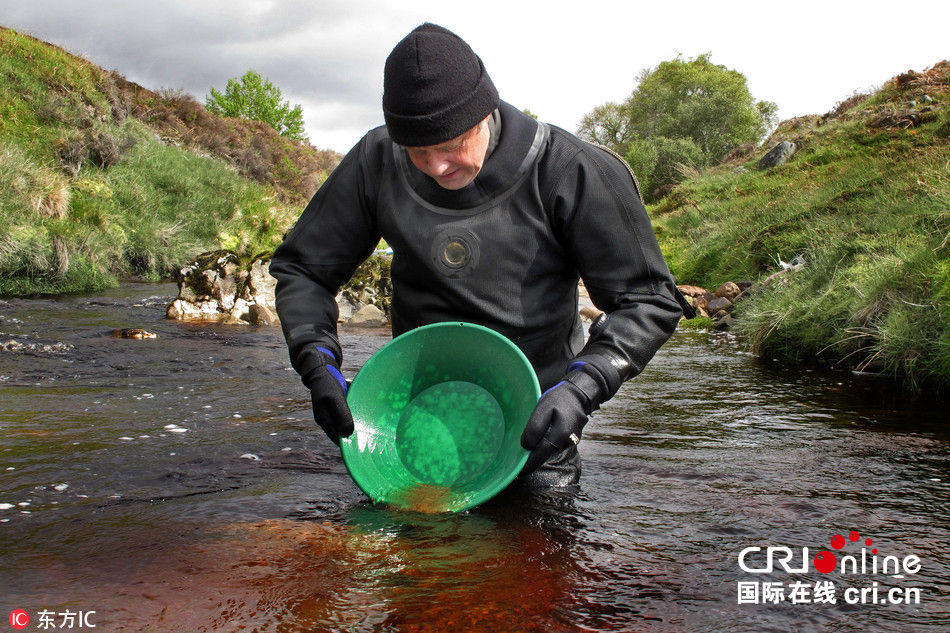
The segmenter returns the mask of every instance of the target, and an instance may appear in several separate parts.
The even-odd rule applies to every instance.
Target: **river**
[[[177,290],[168,284],[129,285],[92,296],[0,301],[0,394],[0,616],[23,609],[31,630],[116,631],[404,632],[775,631],[950,631],[950,437],[946,404],[902,402],[887,383],[839,372],[810,371],[751,356],[729,335],[679,330],[644,372],[593,417],[580,444],[585,475],[577,488],[530,493],[510,490],[467,513],[429,516],[372,506],[348,476],[337,451],[310,418],[308,394],[290,368],[279,328],[190,324],[164,320],[164,309]],[[343,332],[344,372],[350,375],[389,338],[386,331]],[[159,335],[151,340],[115,339],[110,330],[140,326]],[[839,564],[825,574],[813,562],[819,551],[831,552]]]

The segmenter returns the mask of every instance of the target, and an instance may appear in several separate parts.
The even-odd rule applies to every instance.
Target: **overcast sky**
[[[212,86],[222,90],[228,80],[254,68],[281,88],[285,100],[302,105],[308,134],[313,145],[345,152],[369,129],[381,123],[382,68],[387,54],[403,36],[423,21],[435,22],[459,34],[481,56],[503,99],[549,122],[575,132],[581,118],[602,102],[622,100],[632,92],[638,72],[681,54],[687,59],[709,51],[713,62],[744,73],[754,98],[777,102],[781,119],[826,112],[853,93],[874,88],[906,69],[923,70],[950,56],[950,3],[946,0],[877,5],[864,1],[767,0],[638,2],[633,0],[518,1],[481,0],[475,3],[361,0],[4,0],[0,6],[0,24],[56,44],[150,89],[181,89],[203,102]]]

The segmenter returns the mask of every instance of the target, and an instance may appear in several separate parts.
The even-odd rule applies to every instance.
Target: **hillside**
[[[920,73],[907,72],[888,81],[875,94],[853,95],[822,116],[801,117],[783,122],[767,142],[684,182],[649,210],[665,254],[680,284],[714,287],[727,280],[753,282],[753,292],[737,305],[734,331],[758,354],[888,374],[916,393],[950,393],[950,61]],[[54,46],[0,27],[0,182],[10,183],[0,190],[0,296],[94,290],[126,278],[164,279],[201,253],[224,248],[248,259],[274,249],[304,204],[341,158],[338,154],[283,138],[265,124],[213,116],[190,95],[168,90],[154,92]],[[793,142],[797,151],[785,165],[759,170],[758,160],[779,141]],[[760,283],[797,256],[806,264],[766,285]]]
[[[759,288],[737,306],[735,330],[755,352],[793,360],[824,361],[836,366],[892,375],[911,391],[921,393],[950,392],[950,62],[945,61],[922,73],[907,72],[889,80],[875,94],[851,96],[824,116],[803,117],[783,122],[768,141],[745,157],[724,164],[687,181],[650,209],[661,244],[680,283],[714,287],[727,280],[760,282],[798,255],[806,265]],[[796,150],[790,161],[780,167],[760,171],[757,163],[766,151],[782,140],[795,143]]]
[[[151,91],[57,47],[0,27],[0,182],[10,183],[0,191],[0,295],[93,290],[130,277],[153,279],[166,277],[200,253],[225,247],[247,257],[273,249],[305,203],[341,158],[337,153],[283,138],[266,124],[212,115],[192,97],[177,91]]]

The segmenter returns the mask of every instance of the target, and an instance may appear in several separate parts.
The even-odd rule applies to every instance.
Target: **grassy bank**
[[[248,257],[272,250],[340,156],[283,138],[265,124],[213,116],[191,97],[174,91],[153,92],[56,47],[0,27],[0,182],[7,183],[0,191],[0,295],[95,290],[129,277],[156,279],[166,277],[202,252],[226,247]]]
[[[873,95],[856,95],[822,117],[805,117],[783,123],[762,150],[743,163],[724,164],[684,183],[672,195],[650,209],[661,243],[679,282],[714,287],[727,280],[762,280],[797,255],[803,256],[806,266],[759,289],[737,307],[737,331],[756,352],[796,360],[823,360],[836,365],[891,374],[910,390],[923,393],[950,392],[950,64],[943,62],[925,73],[896,76]],[[794,142],[798,149],[788,164],[762,172],[755,165],[764,152],[782,139]]]

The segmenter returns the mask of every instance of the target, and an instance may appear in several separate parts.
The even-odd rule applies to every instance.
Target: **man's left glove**
[[[609,361],[596,362],[581,360],[573,362],[564,378],[543,394],[527,423],[521,439],[522,446],[531,452],[521,474],[523,476],[537,469],[551,457],[578,442],[590,415],[619,388],[619,376],[609,368]],[[613,380],[608,380],[595,364],[608,371]]]
[[[301,381],[311,392],[313,416],[316,422],[333,442],[339,445],[340,437],[348,437],[354,430],[352,415],[346,400],[348,385],[340,370],[339,363],[332,351],[326,348],[315,346],[304,351],[297,360],[301,370]]]

